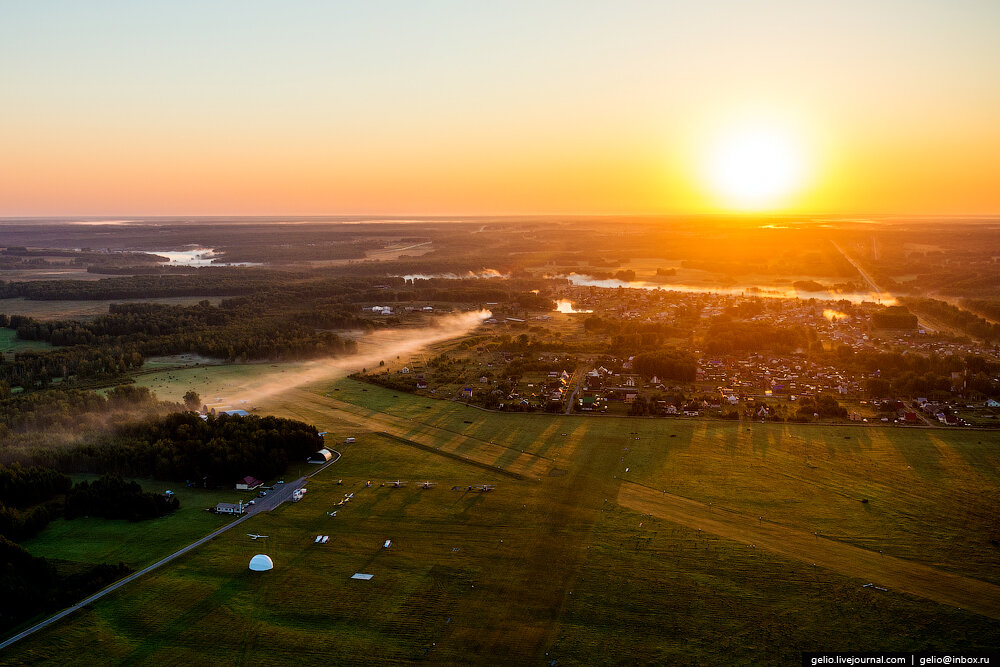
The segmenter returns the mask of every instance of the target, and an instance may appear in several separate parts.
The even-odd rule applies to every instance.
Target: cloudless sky
[[[806,187],[784,204],[790,212],[1000,214],[1000,3],[993,0],[904,0],[813,2],[808,0],[663,2],[370,0],[345,2],[0,0],[0,215],[680,213],[716,211],[723,206],[704,184],[698,163],[721,128],[764,117],[787,128],[801,145],[810,165]]]

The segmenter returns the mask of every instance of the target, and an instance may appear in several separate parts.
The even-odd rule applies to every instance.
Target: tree
[[[193,390],[188,390],[183,397],[183,402],[188,409],[193,411],[198,409],[198,407],[201,403],[201,398],[199,394]]]

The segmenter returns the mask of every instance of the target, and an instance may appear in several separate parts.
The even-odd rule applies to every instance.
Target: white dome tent
[[[273,562],[270,557],[264,554],[257,554],[250,560],[249,569],[253,571],[267,571],[273,569]]]

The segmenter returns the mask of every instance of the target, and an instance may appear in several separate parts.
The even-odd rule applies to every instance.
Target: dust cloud
[[[253,379],[228,392],[229,396],[217,398],[216,403],[229,401],[235,409],[237,404],[253,404],[286,390],[308,384],[345,377],[364,368],[377,368],[380,361],[388,361],[416,352],[436,343],[459,337],[470,332],[492,315],[488,309],[438,317],[430,325],[419,328],[403,328],[379,330],[365,334],[357,339],[358,350],[356,354],[310,361]]]

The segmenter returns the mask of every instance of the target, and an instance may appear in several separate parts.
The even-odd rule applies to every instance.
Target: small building
[[[308,458],[308,463],[318,464],[322,464],[332,460],[332,452],[326,448],[322,448]]]
[[[254,490],[263,485],[263,482],[251,476],[247,476],[237,483],[235,488],[238,490]]]
[[[215,514],[221,514],[242,515],[245,511],[245,507],[242,502],[236,504],[230,503],[217,503],[215,510]]]

